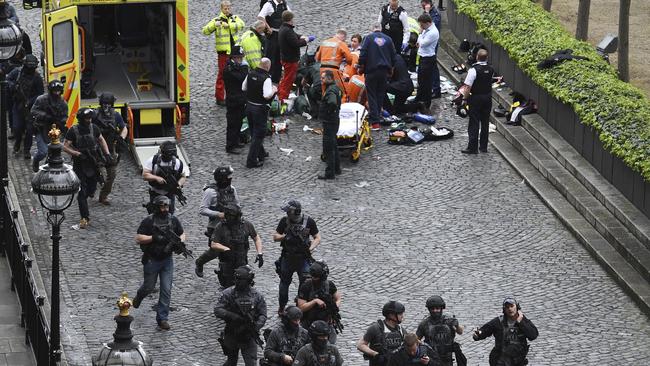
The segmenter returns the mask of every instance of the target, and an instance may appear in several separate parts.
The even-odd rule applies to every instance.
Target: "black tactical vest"
[[[20,70],[16,83],[16,92],[13,93],[13,97],[15,102],[20,104],[23,107],[27,107],[26,103],[31,99],[32,87],[34,83],[34,77],[36,74],[36,72],[29,74],[23,72],[23,69]]]
[[[167,248],[167,241],[155,241],[148,245],[147,244],[148,248],[144,251],[148,254],[153,258],[158,260],[163,259],[171,255],[171,248]],[[171,214],[168,213],[166,216],[162,217],[155,215],[151,215],[153,222],[153,226],[164,231],[169,229],[173,229],[171,221]]]
[[[91,122],[86,133],[82,133],[82,128],[79,124],[72,126],[75,130],[76,140],[73,145],[74,148],[80,151],[95,151],[97,147],[97,141],[93,133],[95,127]]]
[[[303,214],[303,220],[297,223],[292,223],[287,217],[287,227],[285,231],[284,245],[283,248],[289,254],[307,254],[309,249],[310,240],[309,235],[310,237],[309,229],[307,226],[309,216]]]
[[[273,0],[269,0],[269,1],[273,7],[274,11],[271,15],[265,17],[267,24],[272,28],[276,30],[281,26],[282,22],[282,14],[287,8],[286,2],[281,3],[276,5],[276,4]]]
[[[425,341],[440,354],[450,354],[452,351],[452,347],[455,337],[455,333],[451,325],[453,319],[443,315],[439,320],[435,321],[429,317],[426,324],[425,335]]]
[[[403,42],[403,38],[404,26],[399,18],[401,13],[404,10],[400,5],[396,10],[389,14],[389,5],[385,5],[382,9],[381,16],[382,14],[382,19],[381,24],[382,28],[382,32],[387,35],[391,38],[394,44],[396,49],[400,48]]]
[[[152,165],[152,174],[158,176],[163,175],[162,171],[164,170],[168,172],[171,171],[174,177],[178,180],[181,178],[183,170],[183,165],[182,161],[179,161],[179,170],[174,169],[177,163],[177,158],[173,156],[170,161],[168,166],[162,167],[160,165],[161,159],[161,155],[158,153],[153,156]],[[150,181],[149,183],[152,187],[160,189],[165,189],[167,185],[159,183],[156,181]]]
[[[306,321],[302,324],[308,325],[304,327],[306,328],[314,321],[318,320],[322,320],[328,322],[330,319],[330,315],[328,309],[324,308],[317,307],[313,307],[304,314],[303,319]],[[323,296],[331,296],[329,289],[330,280],[324,280],[319,288],[315,288],[311,278],[304,283],[309,283],[310,289],[307,300],[305,301],[310,301],[318,297]]]
[[[263,95],[263,89],[264,83],[266,79],[270,78],[270,75],[264,70],[260,68],[256,68],[249,72],[247,80],[247,88],[246,95],[248,101],[257,104],[268,104],[269,102]]]
[[[224,227],[221,229],[226,231],[224,233],[225,239],[223,245],[229,248],[240,262],[242,258],[246,261],[247,255],[249,248],[249,238],[250,234],[246,228],[246,226],[242,220],[238,224],[230,226],[224,223],[220,224]]]
[[[494,74],[494,71],[491,66],[487,65],[476,64],[472,67],[476,70],[476,78],[471,88],[471,94],[477,95],[484,94],[490,94],[492,90],[492,78]]]
[[[372,349],[379,352],[383,354],[389,354],[401,346],[403,342],[404,332],[399,324],[395,330],[391,330],[385,325],[384,321],[380,319],[376,322],[381,332],[381,339],[380,344],[371,345]]]
[[[315,366],[336,366],[336,358],[334,354],[331,349],[332,349],[332,345],[327,344],[327,349],[325,353],[318,353],[311,347],[312,363]]]

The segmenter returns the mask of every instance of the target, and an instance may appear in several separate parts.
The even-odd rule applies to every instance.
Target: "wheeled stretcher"
[[[339,151],[344,150],[351,150],[350,156],[351,162],[358,162],[362,150],[367,150],[372,147],[373,141],[372,141],[370,125],[367,117],[367,112],[364,105],[352,102],[353,103],[342,103],[339,114],[340,120],[340,125],[337,134],[337,143]]]

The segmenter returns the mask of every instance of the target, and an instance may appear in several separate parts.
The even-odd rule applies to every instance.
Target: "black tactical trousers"
[[[237,366],[237,363],[239,351],[241,351],[245,366],[256,366],[257,362],[257,345],[252,338],[243,343],[234,339],[234,335],[225,334],[224,337],[223,349],[224,353],[227,357],[227,359],[223,366]]]
[[[240,105],[227,105],[226,116],[227,123],[226,130],[226,149],[229,150],[237,147],[240,141],[240,131],[242,126],[242,122],[245,115],[245,110],[246,104]]]
[[[478,148],[483,149],[487,149],[489,130],[489,120],[492,103],[491,93],[485,94],[471,95],[468,100],[469,108],[468,115],[469,117],[468,132],[469,139],[467,149],[475,152]],[[480,128],[480,138],[479,135],[479,126]]]

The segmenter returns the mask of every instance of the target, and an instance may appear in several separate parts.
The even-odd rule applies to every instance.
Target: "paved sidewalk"
[[[6,257],[0,257],[0,276],[3,280],[0,283],[0,366],[23,366],[36,365],[32,351],[29,345],[25,344],[25,329],[20,326],[20,308],[18,300],[15,293],[11,291],[9,278],[10,274]]]

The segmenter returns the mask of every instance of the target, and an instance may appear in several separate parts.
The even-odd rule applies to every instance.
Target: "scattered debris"
[[[291,154],[294,150],[289,148],[279,148],[282,152],[286,153],[287,156]]]
[[[363,188],[368,186],[370,184],[366,181],[362,181],[358,183],[353,184],[355,185],[355,187],[359,188]]]
[[[305,158],[305,161],[308,162],[312,160],[312,156],[309,156]]]

